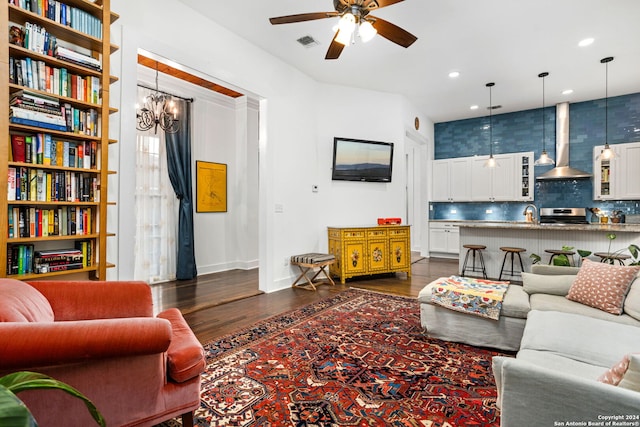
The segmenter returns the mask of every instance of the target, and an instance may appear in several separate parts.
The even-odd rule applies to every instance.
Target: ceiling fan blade
[[[363,5],[364,10],[365,9],[372,10],[385,7],[404,1],[405,0],[366,0]]]
[[[338,16],[338,12],[318,12],[314,13],[309,13],[290,15],[278,17],[274,17],[269,19],[271,24],[275,25],[280,24],[284,24],[308,21],[329,18]]]
[[[377,17],[369,16],[375,20],[372,24],[377,31],[379,35],[403,47],[407,48],[417,40],[417,37],[396,25]]]
[[[333,59],[338,59],[342,52],[345,46],[342,44],[336,41],[336,38],[338,33],[337,31],[327,51],[325,58],[326,60]]]

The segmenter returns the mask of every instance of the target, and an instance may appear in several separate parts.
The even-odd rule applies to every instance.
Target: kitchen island
[[[577,249],[594,252],[613,252],[626,248],[631,244],[640,245],[640,225],[636,224],[543,224],[518,222],[460,221],[458,225],[460,232],[460,246],[459,269],[461,271],[466,251],[463,244],[481,244],[487,247],[483,252],[488,276],[495,279],[499,277],[504,254],[499,248],[504,246],[519,247],[526,249],[522,255],[525,271],[529,271],[532,263],[530,255],[534,253],[540,256],[545,264],[549,262],[549,254],[545,253],[545,249],[560,249],[564,246],[572,246],[576,252],[575,261],[579,263]],[[610,233],[614,233],[617,237],[612,241],[606,236]],[[600,261],[596,256],[590,255],[590,259]],[[510,262],[509,258],[505,266],[505,272]],[[512,279],[519,281],[519,277]],[[512,278],[502,277],[508,280]]]

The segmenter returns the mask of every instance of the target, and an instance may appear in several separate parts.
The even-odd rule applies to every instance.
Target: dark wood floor
[[[353,287],[403,296],[416,297],[421,289],[436,278],[457,274],[458,260],[415,258],[412,267],[412,277],[408,278],[405,273],[350,279],[344,286],[337,281],[336,286],[324,285],[319,286],[317,291],[290,288],[267,294],[258,291],[258,270],[235,270],[202,276],[190,281],[179,281],[152,285],[154,304],[158,311],[172,307],[180,309],[199,340],[204,343],[233,332],[280,313],[291,310]]]

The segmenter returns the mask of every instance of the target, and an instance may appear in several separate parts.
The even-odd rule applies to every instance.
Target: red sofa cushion
[[[201,374],[204,370],[205,365],[204,350],[201,344],[197,339],[183,317],[180,311],[176,308],[172,308],[159,313],[157,317],[166,319],[171,323],[172,329],[172,337],[171,342],[167,351],[168,376],[177,382],[183,382],[193,378]]]
[[[45,297],[34,288],[26,283],[13,279],[0,279],[0,322],[54,322],[54,314],[51,306]]]

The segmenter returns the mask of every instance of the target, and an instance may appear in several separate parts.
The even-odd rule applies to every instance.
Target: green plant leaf
[[[540,262],[541,261],[541,257],[538,255],[534,253],[533,253],[528,257],[532,259],[532,264],[536,264]]]
[[[583,250],[578,249],[577,251],[581,258],[585,258],[592,254],[592,252],[591,251]]]
[[[554,257],[553,261],[553,265],[558,266],[570,266],[569,260],[568,259],[566,255],[562,255],[562,254],[555,257]]]
[[[607,235],[606,235],[609,240],[613,240],[617,237],[615,233],[607,233]]]
[[[15,394],[5,387],[0,385],[0,425],[6,427],[37,427],[37,423],[28,409],[15,395]]]
[[[92,402],[80,392],[71,386],[63,382],[54,379],[46,375],[33,372],[23,371],[9,374],[0,379],[0,385],[5,387],[10,391],[16,394],[22,391],[30,390],[49,389],[56,389],[61,390],[73,396],[82,400],[94,419],[100,426],[105,427],[106,423],[103,417]]]
[[[637,259],[640,253],[640,247],[634,244],[630,244],[632,245],[629,245],[628,249],[634,259]]]

